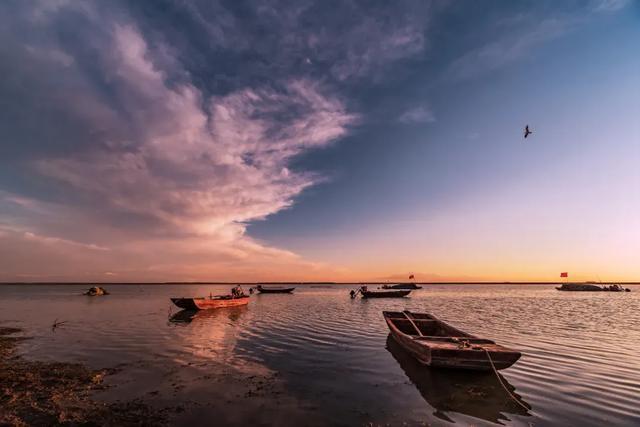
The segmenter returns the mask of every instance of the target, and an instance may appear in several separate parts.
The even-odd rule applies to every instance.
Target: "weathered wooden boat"
[[[406,296],[410,294],[412,290],[392,290],[378,291],[360,290],[361,295],[362,293],[362,298],[401,298]]]
[[[393,338],[406,350],[422,364],[434,367],[476,370],[492,370],[492,365],[497,370],[504,369],[514,364],[522,356],[519,352],[497,344],[491,340],[479,338],[456,328],[428,313],[396,312],[383,311],[383,315]]]
[[[259,292],[260,293],[271,294],[280,293],[292,293],[295,288],[296,287],[276,287],[272,286],[268,287],[263,287],[262,285],[258,285],[256,288]]]
[[[593,292],[630,292],[630,288],[623,288],[620,284],[606,285],[601,286],[591,283],[565,283],[560,286],[556,287],[557,290],[562,291],[570,291]]]
[[[408,378],[416,387],[426,402],[435,409],[434,415],[438,418],[453,424],[453,420],[449,417],[448,413],[458,413],[474,417],[497,424],[505,420],[505,414],[513,414],[526,416],[530,407],[517,392],[514,386],[509,383],[506,378],[499,374],[499,379],[493,372],[481,371],[433,369],[427,368],[419,362],[389,335],[386,344],[386,348],[398,363]],[[513,401],[504,391],[503,386],[518,400],[520,405]]]
[[[249,295],[238,296],[226,295],[222,295],[220,296],[199,297],[191,298],[171,298],[171,301],[177,306],[185,310],[198,310],[219,308],[241,306],[249,303]]]
[[[399,283],[401,284],[389,285],[383,285],[382,288],[385,289],[407,289],[411,290],[422,289],[422,287],[417,285],[414,283]]]

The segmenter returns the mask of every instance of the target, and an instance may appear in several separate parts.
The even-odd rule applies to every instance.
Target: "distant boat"
[[[401,284],[389,285],[383,285],[382,288],[385,289],[409,289],[411,290],[422,289],[422,287],[417,285],[414,283],[399,283]]]
[[[96,286],[89,288],[84,294],[84,295],[91,296],[98,296],[109,295],[109,291],[108,293],[104,288],[97,286]]]
[[[412,290],[403,290],[381,291],[375,291],[361,290],[362,298],[401,298],[406,296],[410,294]]]
[[[608,285],[604,285],[600,286],[589,282],[587,283],[565,283],[560,286],[556,287],[556,290],[563,291],[571,291],[594,292],[598,292],[602,291],[611,292],[630,292],[630,288],[624,288],[618,284]]]
[[[261,285],[259,285],[255,288],[261,293],[266,293],[264,294],[271,293],[269,294],[282,293],[292,293],[295,288],[296,287],[273,287],[275,286],[268,287],[264,287]]]
[[[171,301],[177,306],[185,310],[198,310],[240,306],[248,304],[250,296],[246,295],[241,296],[223,295],[221,296],[198,297],[192,298],[171,298]]]
[[[460,330],[440,320],[428,313],[396,312],[383,311],[383,315],[393,338],[422,364],[435,367],[476,370],[492,370],[492,365],[497,370],[508,368],[516,362],[521,356],[519,352],[497,344],[493,341],[476,337]]]

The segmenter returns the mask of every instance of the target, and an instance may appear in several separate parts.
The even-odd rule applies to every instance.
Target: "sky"
[[[640,54],[640,2],[632,0],[502,1],[267,1],[169,0],[138,1],[6,0],[0,8],[0,281],[146,281],[338,281],[403,280],[413,273],[418,281],[554,281],[566,270],[574,280],[640,280]],[[527,123],[534,132],[525,141],[522,130]]]

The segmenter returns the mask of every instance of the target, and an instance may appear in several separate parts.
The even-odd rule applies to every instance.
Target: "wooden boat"
[[[362,298],[401,298],[406,296],[410,294],[412,290],[398,290],[382,291],[378,291],[360,290],[361,295],[362,293]]]
[[[521,353],[497,344],[493,341],[476,337],[454,327],[428,313],[394,312],[383,311],[383,315],[394,339],[420,362],[425,365],[436,367],[475,370],[492,370],[492,365],[498,370],[507,368],[515,363],[521,357]]]
[[[231,295],[224,295],[220,296],[199,297],[191,298],[171,298],[171,301],[177,306],[185,310],[198,310],[209,309],[247,305],[250,297],[247,295],[235,297]]]
[[[399,283],[401,284],[389,285],[383,285],[382,288],[385,289],[409,289],[411,290],[422,289],[422,287],[417,285],[414,283]]]
[[[268,293],[272,294],[279,293],[292,293],[295,288],[296,287],[264,287],[260,285],[259,285],[255,288],[261,293]]]
[[[416,387],[426,402],[435,409],[434,415],[438,418],[453,424],[453,420],[449,418],[448,413],[458,413],[470,416],[498,424],[505,420],[505,414],[528,415],[529,404],[518,394],[514,386],[509,383],[506,378],[499,374],[499,379],[493,372],[481,371],[433,369],[424,366],[413,357],[389,334],[386,344],[386,348],[398,363],[408,378]],[[520,404],[516,404],[504,391],[503,387],[507,388],[512,395],[517,398]]]

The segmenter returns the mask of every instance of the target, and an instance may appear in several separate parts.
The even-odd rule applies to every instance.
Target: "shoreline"
[[[172,408],[165,408],[159,411],[153,409],[140,399],[111,403],[102,402],[94,398],[93,393],[108,389],[104,379],[117,371],[108,369],[93,370],[79,363],[31,361],[16,353],[20,343],[33,338],[16,335],[23,333],[22,329],[2,326],[0,331],[0,405],[4,409],[0,415],[0,425],[16,426],[39,425],[166,425],[168,421],[167,412]]]

